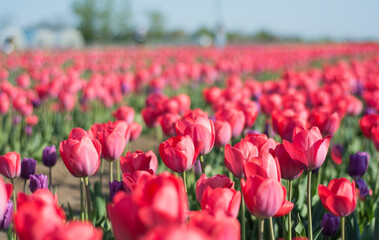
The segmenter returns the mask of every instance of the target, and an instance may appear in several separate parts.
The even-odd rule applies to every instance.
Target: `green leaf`
[[[68,220],[74,219],[73,218],[73,212],[69,202],[67,200],[68,212],[68,217],[67,215]]]
[[[318,239],[321,233],[323,228],[321,227],[314,235],[313,239],[316,240]]]
[[[298,214],[298,221],[299,221],[296,227],[295,228],[295,232],[300,236],[306,236],[306,231],[301,219],[300,214]]]
[[[366,226],[363,230],[361,235],[361,239],[375,239],[374,236],[378,236],[374,234],[375,229],[375,225],[376,219],[374,218],[369,225]]]

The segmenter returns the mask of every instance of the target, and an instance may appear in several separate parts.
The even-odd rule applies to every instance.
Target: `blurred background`
[[[7,50],[10,46],[16,48],[78,48],[90,45],[132,45],[137,44],[160,45],[196,45],[209,46],[214,45],[221,48],[228,44],[266,43],[289,42],[328,42],[375,41],[379,40],[379,1],[375,0],[358,1],[348,0],[313,1],[288,0],[284,1],[220,0],[79,0],[61,0],[57,1],[45,0],[16,0],[8,1],[2,0],[0,4],[0,45]]]

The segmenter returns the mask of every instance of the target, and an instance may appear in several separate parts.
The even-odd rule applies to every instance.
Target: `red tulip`
[[[17,177],[20,176],[21,170],[21,161],[20,154],[19,154],[15,152],[9,152],[2,156],[0,156],[0,174],[7,178],[12,179]]]
[[[155,175],[155,171],[156,172],[158,164],[157,158],[153,152],[148,150],[147,154],[137,150],[133,153],[131,152],[127,152],[126,156],[120,158],[121,169],[123,173],[128,172],[132,173],[133,172],[139,170],[152,170]]]
[[[10,101],[8,95],[4,93],[0,93],[0,114],[6,114],[8,112],[10,104]]]
[[[207,187],[204,192],[202,197],[201,204],[202,211],[206,211],[215,216],[225,216],[223,215],[234,217],[236,218],[238,214],[241,201],[241,196],[240,192],[233,189],[227,188],[218,188],[212,189],[211,187]]]
[[[28,196],[21,192],[18,194],[17,201],[17,210],[14,216],[14,224],[16,232],[20,240],[37,239],[45,239],[59,229],[59,228],[64,226],[65,217],[64,210],[58,206],[58,201],[50,191],[46,189],[39,189],[32,194]]]
[[[159,117],[159,121],[163,132],[166,136],[174,136],[176,135],[175,126],[176,122],[180,120],[181,118],[180,114],[166,113]]]
[[[3,219],[4,214],[7,207],[8,201],[9,200],[7,191],[6,186],[2,178],[0,176],[0,219]]]
[[[129,125],[130,135],[130,141],[134,141],[134,140],[138,139],[142,131],[142,125],[141,125],[136,122],[134,122]]]
[[[231,140],[232,134],[232,130],[230,125],[227,121],[223,121],[219,120],[215,122],[214,121],[215,131],[215,145],[218,146],[224,146]]]
[[[91,176],[96,173],[100,165],[101,145],[99,141],[95,139],[91,139],[87,133],[83,130],[73,129],[70,134],[69,139],[60,142],[59,150],[62,158],[67,168],[73,176],[78,177],[86,177]]]
[[[179,110],[179,114],[183,114],[190,109],[191,103],[191,99],[188,95],[184,94],[180,94],[172,98],[178,102]]]
[[[290,156],[286,150],[283,144],[280,144],[276,146],[275,151],[275,156],[278,160],[280,168],[281,176],[281,178],[288,180],[292,180],[296,179],[303,173],[303,169],[299,167],[296,163]]]
[[[333,179],[328,185],[328,187],[321,185],[318,186],[318,191],[321,202],[326,209],[336,216],[340,217],[344,217],[350,215],[354,211],[356,204],[355,181],[351,182],[345,178],[341,178],[337,179]]]
[[[266,137],[268,136],[264,134],[249,134],[245,136],[244,140],[249,142],[251,143],[258,148],[259,155],[265,152],[270,152],[270,151],[275,149],[278,144],[274,139]]]
[[[130,124],[134,121],[135,112],[133,108],[132,107],[124,106],[119,108],[114,112],[112,113],[113,117],[114,117],[118,120],[126,121],[129,125]]]
[[[362,117],[360,121],[360,125],[362,132],[366,138],[371,139],[372,128],[378,127],[379,125],[379,115],[375,114],[367,114]]]
[[[232,129],[232,136],[235,138],[241,135],[242,132],[245,126],[246,119],[244,113],[241,111],[233,108],[230,108],[226,109],[220,110],[216,112],[216,119],[218,120],[227,121],[230,125]]]
[[[26,121],[27,125],[31,126],[35,126],[38,122],[39,120],[38,116],[34,115],[31,115],[26,117]]]
[[[244,140],[239,141],[234,147],[228,144],[225,147],[225,164],[229,171],[233,173],[236,177],[240,178],[244,178],[244,173],[243,168],[244,164],[249,161],[250,158],[257,157],[258,155],[258,150],[256,146],[249,142]]]
[[[249,159],[249,161],[244,164],[244,173],[246,178],[249,178],[251,176],[261,176],[265,178],[271,178],[280,181],[281,176],[279,164],[277,158],[274,158],[270,153],[264,152],[261,157],[253,157]]]
[[[297,165],[305,170],[312,170],[320,168],[324,161],[326,157],[328,151],[331,135],[323,138],[318,128],[313,126],[310,130],[305,130],[300,127],[296,127],[294,130],[293,144],[285,140],[284,139],[283,144],[290,157],[294,160]]]
[[[253,126],[258,115],[258,108],[256,103],[252,101],[246,101],[248,102],[240,103],[239,102],[238,109],[242,111],[244,111],[243,112],[245,116],[245,128],[249,128]]]
[[[196,212],[191,212],[191,217],[189,222],[189,226],[196,227],[201,229],[209,236],[213,239],[222,240],[236,239],[240,239],[240,223],[236,218],[224,216],[213,216],[203,211],[198,211]]]
[[[195,151],[195,147],[191,137],[187,135],[185,136],[181,136],[173,137],[164,142],[160,144],[159,148],[159,152],[163,162],[167,167],[176,172],[181,173],[188,170],[192,168],[198,154]]]
[[[158,123],[158,118],[160,113],[154,108],[152,107],[147,107],[141,111],[142,116],[146,125],[149,127],[155,127]]]
[[[139,170],[132,172],[124,172],[123,175],[123,188],[126,193],[131,193],[139,183],[139,179],[140,180],[142,176],[153,176],[154,174],[154,172],[150,169],[148,170]]]
[[[251,214],[259,218],[268,218],[276,215],[281,209],[285,202],[286,190],[277,180],[268,178],[264,178],[260,176],[252,176],[246,179],[248,180],[241,179],[241,186],[244,199],[247,207]]]
[[[210,152],[214,145],[215,139],[215,131],[213,122],[207,118],[202,116],[197,116],[193,118],[188,117],[184,118],[176,123],[176,131],[179,136],[189,135],[192,139],[197,153],[204,155]]]
[[[377,151],[379,151],[379,126],[377,127],[372,128],[372,132],[371,133],[372,140]]]
[[[216,87],[210,87],[212,88],[204,89],[203,92],[203,97],[207,103],[213,103],[217,101],[221,96],[222,94],[222,90],[220,88]]]
[[[233,182],[225,175],[220,175],[218,174],[214,176],[209,178],[203,173],[200,177],[196,184],[196,197],[199,203],[201,203],[202,197],[204,192],[207,187],[211,187],[212,189],[219,188],[227,188],[234,189],[234,182]]]
[[[169,226],[163,226],[157,227],[148,232],[145,236],[139,239],[142,240],[175,240],[179,239],[184,240],[211,240],[211,238],[206,235],[201,229],[193,227],[189,227],[185,225],[171,225]]]
[[[122,191],[114,195],[113,202],[107,205],[108,216],[112,224],[113,231],[116,239],[137,239],[148,231],[154,227],[165,226],[172,224],[181,224],[185,223],[189,213],[187,196],[186,195],[183,182],[180,178],[166,172],[155,177],[147,176],[140,177],[141,184],[136,185],[130,196]]]
[[[207,112],[206,112],[199,108],[195,108],[197,109],[189,110],[183,115],[183,118],[191,118],[193,119],[197,117],[198,116],[202,116],[206,118],[208,118],[209,117]]]
[[[104,128],[100,133],[99,131],[98,137],[102,147],[102,156],[105,160],[109,161],[113,161],[119,159],[122,154],[125,148],[127,141],[126,143],[125,135],[121,132],[117,130],[114,130],[110,128]]]
[[[289,109],[284,109],[286,110],[274,110],[271,115],[272,117],[272,125],[276,133],[278,133],[281,137],[283,139],[288,141],[292,140],[293,136],[293,129],[297,126],[301,126],[305,128],[307,124],[307,118],[300,116],[299,115],[299,114],[294,111]]]
[[[337,112],[332,112],[326,108],[318,108],[313,110],[309,117],[309,122],[311,126],[317,126],[321,132],[324,136],[329,135],[334,135],[334,133],[338,130],[340,123],[340,118]]]
[[[282,104],[282,99],[280,95],[276,93],[269,95],[263,95],[259,100],[262,112],[267,115],[271,115],[272,112],[276,109],[280,109],[280,108]]]
[[[53,233],[53,236],[51,236],[51,240],[75,240],[79,239],[84,240],[101,240],[103,235],[102,230],[101,228],[96,228],[89,222],[81,222],[83,221],[74,220],[63,226]]]

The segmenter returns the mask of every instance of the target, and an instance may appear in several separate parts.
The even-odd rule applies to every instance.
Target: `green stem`
[[[49,188],[51,192],[53,191],[52,178],[52,169],[53,168],[49,167]]]
[[[246,210],[245,211],[246,207],[245,202],[243,196],[241,198],[241,203],[242,207],[241,211],[242,223],[242,240],[245,240],[246,238]],[[242,185],[241,188],[242,190]]]
[[[104,166],[104,159],[101,159],[101,163],[100,178],[100,189],[102,189],[103,178]]]
[[[24,179],[24,183],[23,190],[24,194],[26,191],[26,187],[27,181],[28,180]]]
[[[186,173],[185,170],[182,174],[182,176],[183,180],[186,193],[187,193],[187,182],[186,177]]]
[[[200,155],[199,159],[200,157],[200,160],[202,173],[206,173],[203,171],[205,170],[204,165],[204,160],[202,155]]]
[[[308,172],[307,190],[307,198],[308,216],[308,238],[309,240],[313,240],[312,223],[312,219],[311,204],[311,200],[312,196],[311,193],[311,180],[312,172],[310,169]]]
[[[92,205],[90,193],[89,186],[89,182],[88,177],[85,177],[84,179],[86,192],[87,206],[88,216],[90,221],[92,221]]]
[[[260,217],[259,222],[259,240],[263,240],[264,238],[264,219],[261,219]]]
[[[290,240],[292,239],[292,235],[291,218],[291,212],[289,212],[288,217],[288,239]],[[292,180],[289,180],[288,183],[288,201],[291,202],[292,194]]]
[[[342,230],[341,231],[341,239],[344,240],[345,240],[345,217],[341,217]]]
[[[117,168],[117,181],[121,181],[121,176],[120,161],[119,160],[115,160],[118,162],[116,162]]]
[[[112,184],[113,180],[113,162],[111,161],[109,162],[110,174],[110,181]]]
[[[80,196],[81,212],[81,220],[84,221],[85,219],[84,207],[83,186],[83,178],[81,178],[80,181]]]
[[[271,240],[275,240],[274,232],[273,221],[271,216],[269,219],[270,232],[270,236]]]
[[[379,166],[377,169],[376,180],[374,190],[373,196],[377,196],[378,192],[379,182]],[[379,151],[376,151],[377,162],[379,165]]]
[[[15,179],[11,178],[11,182],[13,186],[13,195],[12,193],[13,197],[12,195],[13,199],[14,211],[15,212],[17,211],[17,207],[16,194],[14,180]]]

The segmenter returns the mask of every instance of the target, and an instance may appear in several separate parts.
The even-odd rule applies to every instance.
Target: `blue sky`
[[[310,39],[322,37],[330,37],[336,39],[379,39],[379,0],[268,0],[264,1],[250,0],[131,0],[133,15],[136,22],[146,23],[146,12],[153,10],[159,10],[165,15],[168,28],[175,28],[180,27],[187,30],[193,30],[203,25],[214,27],[218,16],[215,9],[217,1],[221,3],[219,8],[222,18],[227,30],[236,30],[251,32],[266,29],[278,34],[291,35],[296,35]],[[61,18],[74,25],[77,20],[71,12],[72,0],[0,0],[0,21],[10,15],[13,24],[22,27],[45,20],[53,20]]]

